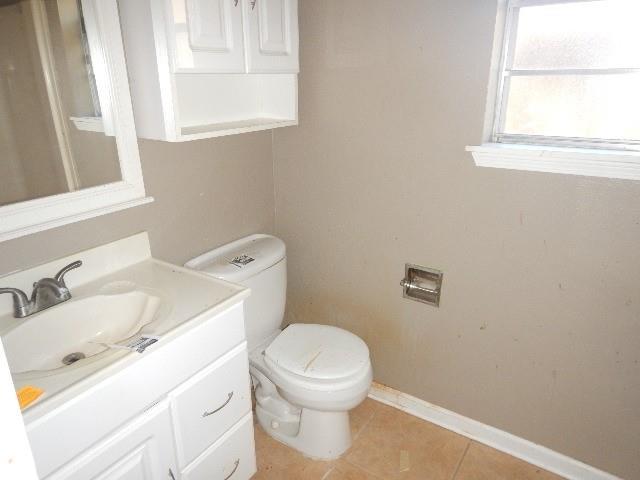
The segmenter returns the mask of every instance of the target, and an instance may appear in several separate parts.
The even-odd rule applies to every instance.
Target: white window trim
[[[498,4],[486,104],[482,144],[478,146],[469,146],[465,149],[472,154],[476,166],[531,171],[626,179],[640,180],[640,151],[636,151],[637,145],[607,141],[600,144],[596,139],[587,145],[583,142],[566,139],[561,140],[562,146],[554,145],[531,144],[527,136],[504,136],[503,140],[518,140],[518,143],[496,142],[494,137],[495,125],[499,118],[498,112],[502,105],[502,70],[505,63],[504,52],[504,44],[508,26],[509,0],[498,0]],[[536,3],[543,4],[585,0],[537,0]],[[532,4],[532,0],[526,0],[526,4]],[[515,2],[516,7],[522,2]],[[620,148],[610,148],[614,145]]]

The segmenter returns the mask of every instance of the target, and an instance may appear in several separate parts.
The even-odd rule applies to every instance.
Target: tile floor
[[[255,431],[258,471],[252,480],[437,480],[441,479],[450,480],[557,480],[562,478],[532,465],[408,414],[367,398],[360,406],[351,412],[351,425],[354,445],[339,460],[328,462],[310,460],[293,450],[272,439],[256,423]]]

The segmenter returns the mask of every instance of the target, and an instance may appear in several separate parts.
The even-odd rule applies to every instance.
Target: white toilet
[[[284,243],[275,236],[257,234],[236,241],[206,253],[188,262],[186,266],[250,288],[252,293],[245,303],[245,324],[249,349],[250,371],[255,388],[257,418],[263,429],[276,439],[313,458],[335,459],[350,447],[351,441],[348,411],[362,402],[367,395],[372,381],[372,369],[367,346],[358,336],[337,327],[311,324],[293,324],[281,331],[280,327],[284,313],[286,293],[286,251]]]

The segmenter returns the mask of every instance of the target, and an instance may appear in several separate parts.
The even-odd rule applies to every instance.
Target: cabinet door
[[[168,479],[177,472],[170,417],[166,402],[155,406],[115,433],[49,476],[46,480],[149,480]]]
[[[242,27],[242,7],[239,0],[171,0],[173,17],[173,38],[174,56],[174,72],[241,73],[245,73],[245,63]]]
[[[245,28],[245,39],[247,59],[247,68],[249,73],[295,73],[299,72],[298,53],[298,31],[297,0],[244,0]]]

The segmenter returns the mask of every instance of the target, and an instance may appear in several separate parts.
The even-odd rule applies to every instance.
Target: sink
[[[186,359],[178,356],[170,366],[191,362],[190,347],[180,341],[183,335],[200,328],[212,318],[238,304],[250,294],[245,288],[153,258],[147,234],[143,232],[132,236],[0,277],[0,286],[10,286],[30,292],[34,280],[45,278],[76,260],[83,260],[82,268],[75,270],[67,284],[73,298],[24,318],[15,318],[12,296],[0,294],[0,339],[4,348],[14,386],[17,391],[25,387],[36,387],[44,392],[35,401],[24,408],[23,413],[26,422],[36,421],[72,400],[114,377],[127,376],[130,368],[144,368],[173,348],[182,349]],[[233,327],[230,332],[221,331],[220,335],[242,334]],[[125,345],[139,346],[134,351]],[[151,337],[144,342],[140,337]]]
[[[71,300],[29,317],[1,336],[10,368],[12,374],[38,373],[44,375],[60,373],[71,367],[85,364],[107,353],[121,351],[109,347],[108,344],[115,344],[131,337],[156,319],[162,306],[162,298],[142,290],[135,290],[124,292],[109,292]]]

